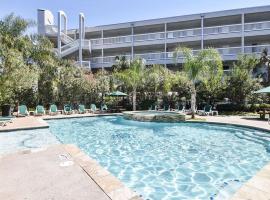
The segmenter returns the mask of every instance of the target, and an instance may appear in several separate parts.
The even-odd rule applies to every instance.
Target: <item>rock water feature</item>
[[[123,115],[125,119],[135,120],[137,121],[156,122],[181,122],[186,120],[186,116],[185,114],[180,112],[164,111],[129,111],[127,112],[123,112]]]

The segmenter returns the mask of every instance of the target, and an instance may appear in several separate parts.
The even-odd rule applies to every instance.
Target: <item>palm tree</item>
[[[174,55],[175,59],[177,59],[181,56],[183,59],[183,68],[186,75],[190,81],[191,87],[191,105],[192,119],[196,118],[195,117],[196,107],[196,84],[201,81],[206,83],[210,80],[216,77],[219,78],[221,77],[223,71],[222,60],[220,55],[218,51],[212,48],[205,49],[201,50],[195,55],[191,49],[179,47],[175,49]]]
[[[130,61],[129,67],[123,70],[117,71],[115,71],[115,75],[119,80],[123,81],[126,85],[132,89],[132,99],[133,111],[137,110],[136,109],[136,100],[137,90],[142,84],[144,80],[146,69],[144,60],[140,59],[136,59],[132,61]]]
[[[267,66],[268,76],[268,84],[270,81],[270,56],[268,54],[268,49],[267,48],[263,49],[263,50],[261,54],[260,63],[265,65]]]

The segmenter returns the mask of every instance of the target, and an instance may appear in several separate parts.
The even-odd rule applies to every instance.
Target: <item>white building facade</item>
[[[173,68],[177,67],[176,62],[181,66],[183,60],[180,55],[176,61],[173,57],[173,51],[178,45],[192,48],[195,54],[200,49],[211,47],[216,48],[221,54],[224,64],[224,70],[230,70],[232,62],[236,60],[239,54],[255,54],[260,55],[262,50],[266,48],[270,50],[270,6],[264,6],[260,7],[256,7],[213,12],[172,17],[131,22],[91,27],[86,27],[84,15],[80,12],[79,17],[79,25],[78,29],[67,29],[68,22],[67,15],[62,11],[58,11],[57,23],[49,10],[38,10],[38,34],[47,36],[54,44],[59,57],[72,59],[81,67],[93,70],[104,68],[111,68],[115,61],[115,56],[124,56],[128,59],[141,58],[145,59],[147,65],[158,64],[162,64]]]

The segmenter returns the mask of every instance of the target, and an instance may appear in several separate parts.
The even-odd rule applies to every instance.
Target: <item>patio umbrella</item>
[[[264,93],[270,93],[270,86],[265,88],[264,88],[254,92],[255,94]]]
[[[115,97],[122,97],[127,96],[127,94],[119,91],[114,91],[116,92],[109,93],[108,96]]]

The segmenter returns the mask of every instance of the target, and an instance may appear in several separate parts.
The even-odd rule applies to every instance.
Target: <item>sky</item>
[[[270,5],[270,0],[0,0],[1,5],[0,8],[0,19],[12,12],[27,19],[36,20],[37,18],[37,10],[38,8],[51,10],[55,17],[56,22],[57,10],[64,10],[68,17],[68,28],[78,28],[78,13],[83,12],[85,16],[85,22],[86,26],[93,26],[118,23],[157,18],[176,16],[188,14],[192,14],[215,11],[246,7]]]

